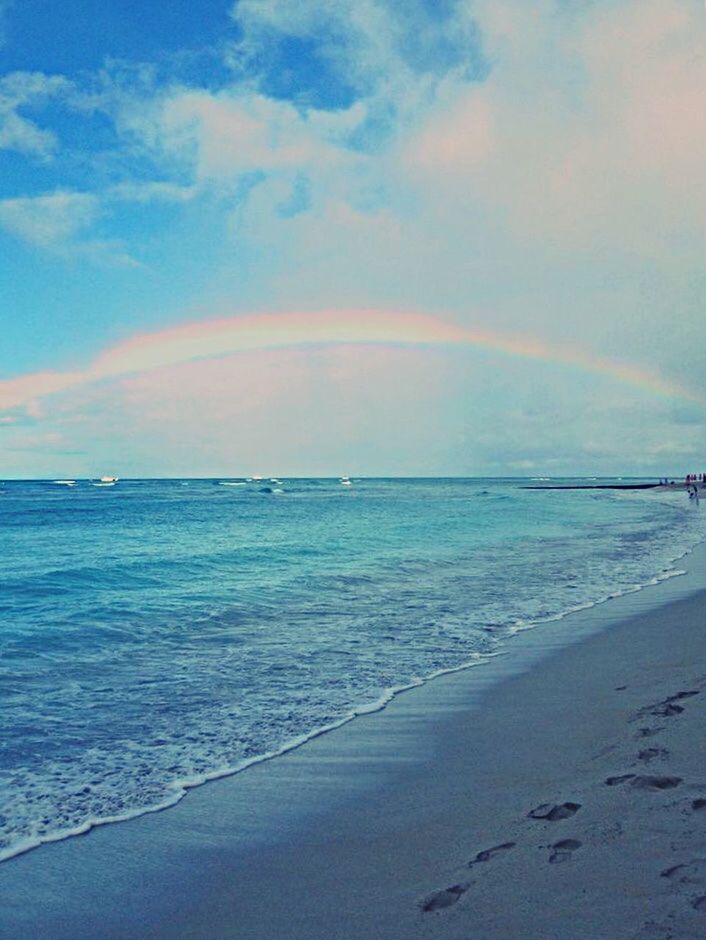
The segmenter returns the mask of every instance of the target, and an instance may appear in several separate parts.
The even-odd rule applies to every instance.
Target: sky
[[[706,470],[706,183],[706,8],[702,0],[173,0],[65,0],[0,0],[0,478],[284,475],[672,475]]]

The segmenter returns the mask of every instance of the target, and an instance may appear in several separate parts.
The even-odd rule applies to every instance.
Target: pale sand
[[[444,678],[398,698],[385,712],[358,720],[275,761],[193,792],[174,809],[40,849],[0,866],[0,936],[11,938],[237,938],[241,940],[502,940],[659,940],[706,937],[706,600],[703,549],[688,564],[693,574],[520,636],[510,657]],[[585,635],[570,647],[562,646],[568,633]]]

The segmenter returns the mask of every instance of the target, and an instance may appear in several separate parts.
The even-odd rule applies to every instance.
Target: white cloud
[[[54,150],[56,146],[56,137],[52,132],[41,129],[31,121],[22,117],[15,112],[10,111],[0,117],[0,149],[13,150],[45,156]]]
[[[61,250],[66,249],[72,245],[75,237],[94,222],[98,213],[98,199],[91,194],[62,191],[58,191],[51,194],[32,197],[22,197],[0,200],[0,225],[13,235],[36,246]]]
[[[317,56],[328,65],[336,79],[365,99],[386,99],[402,112],[407,102],[433,87],[434,80],[456,68],[467,73],[480,67],[478,32],[473,16],[467,15],[462,0],[431,7],[421,0],[409,0],[403,5],[393,0],[337,0],[328,4],[317,0],[299,0],[295,4],[277,0],[237,0],[232,14],[243,35],[235,51],[248,62],[266,60],[269,48],[281,38],[293,38],[314,41]]]
[[[387,0],[343,0],[330,4],[307,0],[293,4],[272,0],[240,0],[232,11],[242,36],[230,53],[231,62],[248,63],[234,73],[232,82],[218,92],[176,84],[148,91],[151,79],[143,74],[133,82],[133,95],[116,79],[113,97],[108,90],[103,106],[111,110],[125,141],[149,154],[161,170],[201,186],[258,172],[279,175],[310,174],[327,188],[333,173],[346,191],[354,190],[365,159],[433,104],[441,84],[451,81],[463,82],[478,54],[477,27],[471,16],[430,11],[424,2],[413,0],[403,9]],[[348,106],[332,108],[295,96],[295,100],[272,97],[266,91],[271,48],[280,40],[293,38],[311,41],[331,73],[312,80],[313,84],[337,83],[350,89],[352,100]]]
[[[425,309],[445,307],[461,318],[485,305],[485,324],[514,330],[530,326],[545,336],[574,338],[606,354],[649,360],[703,384],[703,357],[692,338],[702,332],[703,315],[697,299],[706,240],[706,191],[702,178],[706,154],[706,114],[701,100],[706,81],[706,64],[701,52],[706,36],[704,8],[671,0],[571,5],[547,0],[530,6],[522,0],[471,0],[456,7],[456,24],[468,34],[478,22],[492,70],[484,82],[468,82],[458,68],[434,77],[406,72],[410,87],[401,89],[379,77],[372,53],[359,59],[372,75],[370,96],[389,92],[397,107],[393,136],[358,160],[333,160],[313,169],[310,210],[291,219],[277,219],[278,191],[256,190],[238,214],[237,238],[252,240],[263,263],[271,303],[347,304],[388,303]],[[316,38],[327,33],[329,18],[350,24],[347,52],[343,27],[334,32],[337,54],[353,57],[360,45],[359,19],[384,4],[332,4],[317,23],[313,4],[245,3],[236,7],[251,42],[274,27],[282,33]],[[382,26],[376,34],[381,61],[397,62],[395,31]],[[291,150],[291,166],[311,167],[307,154]],[[367,111],[371,96],[358,102]]]
[[[255,171],[275,172],[283,170],[301,170],[345,161],[345,152],[340,149],[340,139],[363,115],[362,107],[355,107],[341,114],[318,114],[310,120],[287,102],[278,102],[258,94],[210,94],[205,91],[178,91],[165,100],[159,119],[162,146],[169,152],[191,157],[196,178],[231,177]]]
[[[42,104],[48,99],[66,95],[72,88],[71,83],[61,76],[51,76],[38,72],[13,72],[0,79],[0,149],[9,149],[35,155],[41,158],[48,158],[57,147],[57,137],[51,130],[43,129],[34,121],[20,113],[21,107]]]
[[[127,181],[115,185],[106,190],[104,195],[109,198],[121,201],[139,203],[163,202],[168,203],[188,203],[198,195],[198,189],[194,186],[184,186],[168,181],[157,181],[137,182]]]
[[[671,0],[592,6],[572,19],[553,1],[531,7],[517,0],[480,0],[473,6],[494,59],[494,69],[487,82],[477,87],[451,86],[440,106],[421,121],[417,134],[401,142],[402,157],[427,173],[423,187],[469,205],[483,203],[496,217],[502,214],[518,234],[584,250],[602,243],[660,261],[673,252],[678,237],[680,255],[686,248],[691,263],[703,256],[706,191],[700,180],[706,156],[706,112],[702,105],[702,90],[706,82],[706,62],[701,53],[706,34],[705,11]]]
[[[80,256],[99,263],[138,268],[143,266],[129,254],[120,240],[93,237],[90,233],[102,213],[101,199],[94,194],[58,190],[53,193],[30,197],[22,197],[0,200],[0,226],[13,236],[30,245],[65,257]]]

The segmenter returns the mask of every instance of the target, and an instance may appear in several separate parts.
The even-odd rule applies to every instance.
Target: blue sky
[[[237,473],[670,473],[700,462],[706,436],[702,298],[704,237],[706,122],[701,105],[706,12],[698,0],[542,0],[531,7],[520,0],[381,0],[106,3],[96,0],[0,2],[0,326],[0,477]],[[363,325],[356,340],[291,338],[288,315],[325,313],[333,324],[349,320],[351,310],[401,326],[381,347]],[[441,336],[448,325],[494,336],[494,345],[411,340],[406,315],[434,317]],[[261,314],[283,318],[258,331],[259,348],[219,347],[223,334],[213,322]],[[151,358],[104,375],[100,358],[147,335]],[[175,327],[194,325],[193,350],[167,354]],[[43,372],[85,377],[49,390]],[[532,343],[550,351],[533,359]]]
[[[107,58],[141,61],[150,61],[189,49],[209,46],[221,40],[228,23],[228,4],[203,0],[197,5],[181,0],[157,0],[149,4],[128,0],[119,4],[109,4],[94,0],[73,0],[66,4],[57,4],[49,0],[23,0],[6,4],[4,37],[5,41],[5,59],[8,70],[36,70],[73,77],[102,68]]]

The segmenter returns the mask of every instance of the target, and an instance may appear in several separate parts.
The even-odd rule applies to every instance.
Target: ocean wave
[[[641,496],[616,502],[557,498],[540,502],[507,486],[496,499],[464,511],[472,487],[455,484],[379,484],[369,499],[329,500],[335,480],[316,502],[288,503],[286,513],[265,499],[257,505],[219,499],[221,505],[239,507],[232,518],[213,506],[205,482],[177,491],[180,496],[136,498],[131,524],[110,501],[102,518],[75,523],[48,501],[41,524],[34,510],[25,516],[26,550],[19,543],[3,587],[12,611],[12,630],[3,635],[0,675],[7,691],[0,758],[2,836],[0,860],[103,824],[158,811],[176,803],[190,788],[272,758],[363,714],[383,708],[394,696],[448,672],[465,669],[511,651],[512,635],[684,573],[675,563],[704,535],[699,517],[668,501],[664,505]],[[72,565],[46,573],[35,570],[47,562],[35,554],[37,526]],[[96,554],[111,561],[104,571],[86,561]],[[30,583],[44,585],[42,592],[17,589]],[[111,583],[108,593],[97,588],[102,579]],[[154,558],[134,558],[136,548]]]

